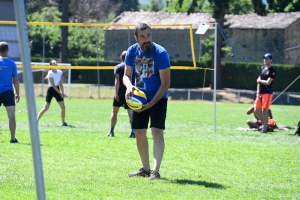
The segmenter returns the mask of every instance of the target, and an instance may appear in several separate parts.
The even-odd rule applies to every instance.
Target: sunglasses
[[[58,65],[56,64],[58,63],[55,62],[51,63],[51,65]]]

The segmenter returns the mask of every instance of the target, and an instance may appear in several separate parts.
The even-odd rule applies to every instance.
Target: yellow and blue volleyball
[[[126,102],[130,109],[134,110],[138,110],[142,108],[143,104],[146,104],[147,102],[147,98],[144,92],[143,92],[139,90],[134,90],[133,93],[132,97],[130,97],[130,98],[126,100]]]
[[[133,97],[139,100],[142,104],[146,104],[147,102],[147,98],[144,92],[140,90],[134,90],[133,93]]]

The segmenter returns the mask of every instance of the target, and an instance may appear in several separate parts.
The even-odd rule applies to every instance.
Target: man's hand
[[[16,94],[15,95],[15,101],[16,103],[20,101],[20,96]]]
[[[257,83],[260,84],[261,79],[259,78],[257,78]]]
[[[152,101],[148,102],[145,104],[144,103],[142,108],[138,110],[134,110],[134,112],[138,112],[139,113],[148,109],[154,106],[151,102]]]
[[[139,90],[137,87],[133,86],[132,87],[128,87],[125,94],[125,99],[128,100],[129,98],[133,96],[133,91],[135,90]]]
[[[119,101],[119,95],[117,94],[115,94],[114,97],[116,100],[117,101]]]

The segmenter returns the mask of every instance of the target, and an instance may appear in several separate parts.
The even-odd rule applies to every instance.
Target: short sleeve
[[[18,77],[17,68],[16,64],[15,63],[14,61],[13,64],[13,77]]]
[[[168,55],[167,51],[164,51],[160,53],[159,56],[158,60],[159,70],[164,70],[162,69],[170,68],[171,64],[170,63],[169,55]]]
[[[276,76],[276,71],[277,70],[273,69],[270,74],[270,78],[274,80]]]
[[[126,53],[125,60],[125,62],[126,66],[130,66],[133,67],[134,65],[134,59],[133,61],[132,56],[134,49],[131,47],[133,46],[129,47]]]

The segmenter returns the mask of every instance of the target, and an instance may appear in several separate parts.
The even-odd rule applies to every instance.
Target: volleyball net
[[[53,59],[58,60],[61,43],[61,27],[68,27],[68,60],[74,64],[58,63],[57,68],[64,71],[64,83],[67,83],[68,96],[70,97],[71,87],[71,83],[91,83],[86,81],[87,79],[94,80],[93,84],[98,83],[97,86],[89,86],[86,91],[82,96],[91,98],[96,96],[100,97],[99,87],[100,83],[100,72],[102,85],[108,82],[105,80],[108,74],[105,70],[113,70],[116,64],[119,60],[120,53],[136,42],[134,38],[134,29],[137,24],[111,24],[89,23],[73,23],[51,22],[27,22],[28,33],[31,57],[36,62],[32,62],[32,70],[34,78],[34,83],[39,85],[35,92],[39,96],[45,96],[45,91],[46,83],[43,79],[49,67],[49,61]],[[171,60],[186,60],[185,64],[178,66],[172,66],[171,70],[188,70],[203,69],[197,66],[195,51],[195,46],[197,50],[202,49],[194,41],[195,33],[195,28],[190,24],[150,24],[153,34],[153,41],[165,47],[170,55]],[[0,41],[8,41],[10,47],[9,56],[18,63],[19,74],[22,75],[22,63],[20,62],[20,54],[17,30],[15,21],[0,21]],[[214,70],[210,68],[205,68],[203,77],[205,83],[207,70]],[[22,76],[20,76],[21,81],[22,83]],[[200,52],[198,55],[200,60]],[[76,85],[72,84],[72,87]]]
[[[136,24],[112,24],[90,23],[73,23],[51,22],[27,22],[28,31],[30,46],[31,57],[37,60],[44,61],[48,58],[58,58],[61,44],[61,32],[60,28],[68,26],[68,59],[73,60],[87,58],[94,62],[91,66],[86,63],[82,64],[79,62],[75,65],[65,67],[69,69],[97,69],[102,70],[113,69],[114,65],[98,66],[97,63],[101,61],[119,61],[120,52],[127,49],[131,45],[136,43],[133,31]],[[190,61],[188,65],[182,66],[173,66],[172,69],[196,69],[197,67],[195,52],[194,31],[192,24],[150,24],[153,34],[153,40],[166,48],[172,60],[183,60]],[[10,43],[10,56],[15,60],[20,60],[20,54],[18,46],[17,30],[15,21],[0,21],[1,32],[0,39]],[[165,31],[170,29],[172,31]]]

